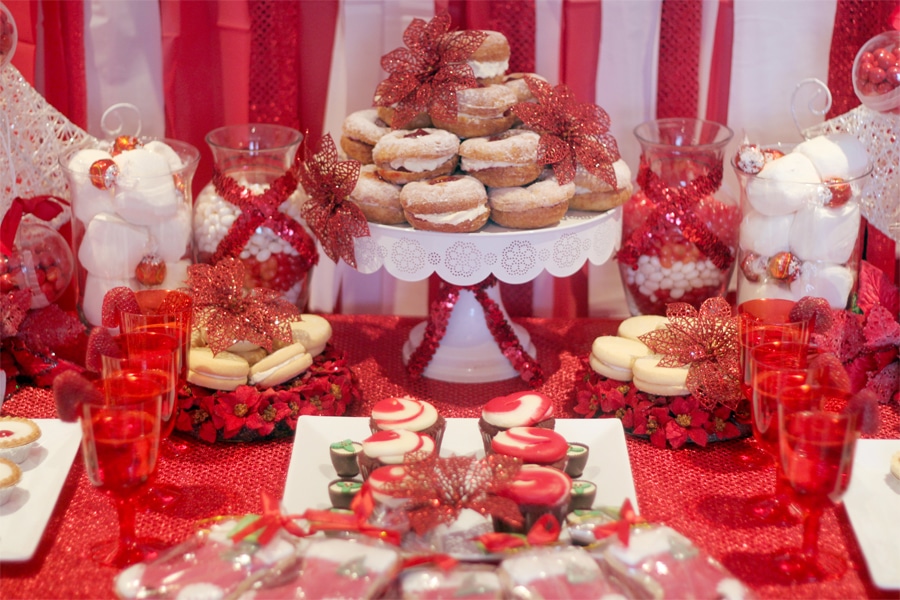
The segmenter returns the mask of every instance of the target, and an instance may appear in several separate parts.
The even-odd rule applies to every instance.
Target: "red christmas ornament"
[[[382,68],[391,75],[380,83],[375,90],[374,105],[395,108],[392,124],[393,129],[403,128],[419,113],[430,113],[444,120],[454,120],[457,115],[456,91],[478,86],[471,67],[465,62],[479,47],[488,35],[481,31],[464,31],[454,35],[448,35],[451,20],[449,14],[445,12],[435,16],[428,24],[422,19],[414,19],[404,32],[403,40],[406,47],[396,49],[383,56],[381,60]]]
[[[346,200],[356,185],[359,176],[360,164],[356,160],[338,161],[337,149],[329,133],[319,140],[317,151],[312,155],[304,139],[303,158],[300,169],[300,179],[309,199],[302,208],[300,212],[321,243],[327,255],[336,262],[340,257],[352,267],[356,268],[354,245],[355,237],[369,237],[368,221],[357,204]]]
[[[558,181],[561,185],[573,181],[577,164],[581,164],[586,170],[603,180],[613,188],[617,187],[615,174],[612,164],[620,158],[615,138],[609,133],[610,119],[607,113],[597,105],[577,102],[571,90],[564,83],[553,87],[545,81],[532,77],[526,77],[526,83],[537,102],[521,102],[512,107],[512,111],[527,125],[541,135],[538,150],[538,161],[545,164],[551,164]]]
[[[141,285],[150,286],[157,286],[162,284],[165,278],[167,269],[165,261],[155,253],[150,255],[145,255],[138,264],[135,269],[135,277]]]

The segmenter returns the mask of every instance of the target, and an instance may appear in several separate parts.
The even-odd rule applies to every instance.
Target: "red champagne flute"
[[[119,526],[118,538],[94,545],[91,558],[103,565],[121,568],[156,556],[165,545],[161,540],[137,537],[135,527],[136,506],[134,499],[145,490],[155,474],[159,449],[160,415],[163,391],[157,378],[138,373],[117,373],[98,380],[96,384],[102,393],[102,400],[81,404],[82,450],[90,483],[110,497],[117,509]]]
[[[818,398],[785,394],[787,389],[821,379],[815,347],[796,342],[771,342],[754,346],[750,352],[751,392],[751,423],[756,441],[761,449],[771,455],[775,472],[774,493],[755,496],[749,499],[746,505],[749,515],[768,524],[786,525],[796,523],[796,517],[792,509],[791,497],[778,460],[779,442],[778,411],[789,412],[819,408]]]
[[[167,428],[167,434],[163,438],[163,449],[166,454],[176,456],[182,453],[186,448],[185,444],[176,443],[171,437],[178,414],[177,392],[187,384],[188,361],[191,334],[193,305],[191,297],[187,293],[176,290],[154,289],[134,292],[141,312],[131,312],[121,311],[118,316],[122,333],[141,332],[161,333],[174,337],[178,342],[176,401],[170,427]]]
[[[741,388],[748,403],[752,403],[751,391],[750,352],[753,347],[766,342],[785,341],[807,343],[809,339],[809,319],[792,319],[791,312],[795,304],[792,300],[762,298],[744,301],[737,306],[739,335],[739,362],[742,375]],[[750,446],[746,451],[738,454],[735,461],[750,469],[759,468],[771,464],[773,455],[756,445],[757,437],[750,439]]]
[[[802,411],[790,413],[779,411],[780,442],[780,459],[786,479],[790,486],[794,501],[804,507],[802,547],[781,551],[775,559],[779,569],[795,583],[812,583],[840,577],[846,572],[848,565],[846,558],[818,547],[821,517],[825,509],[839,503],[850,482],[856,441],[859,436],[857,412]],[[821,403],[846,399],[847,393],[827,386],[808,385],[793,389],[788,393],[800,396],[818,396]]]

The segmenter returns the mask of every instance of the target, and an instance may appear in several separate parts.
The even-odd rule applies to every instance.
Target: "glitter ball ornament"
[[[45,307],[59,299],[71,282],[74,272],[74,259],[68,244],[62,236],[50,226],[26,218],[19,225],[12,251],[0,254],[0,293],[4,294],[19,289],[29,289],[31,293],[31,309]]]

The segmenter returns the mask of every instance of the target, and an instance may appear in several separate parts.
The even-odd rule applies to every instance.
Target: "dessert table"
[[[666,451],[640,439],[628,438],[627,444],[641,515],[650,521],[664,523],[686,535],[750,586],[760,598],[900,598],[900,592],[875,588],[844,507],[827,510],[823,519],[821,545],[847,556],[853,565],[840,579],[820,584],[789,586],[771,566],[775,549],[800,545],[802,527],[759,526],[743,517],[742,504],[751,496],[768,492],[774,477],[772,465],[751,471],[734,460],[749,445],[746,440],[715,443],[705,448],[692,447]],[[153,535],[173,544],[185,539],[204,518],[260,512],[262,490],[282,497],[292,448],[292,439],[245,444],[208,444],[185,437],[186,450],[176,456],[162,456],[156,481],[181,487],[182,500],[163,512],[146,512],[138,516],[138,534]],[[113,598],[113,569],[99,567],[84,557],[91,544],[116,533],[116,516],[112,504],[89,485],[80,453],[76,456],[34,557],[26,563],[0,563],[0,598]],[[363,401],[348,408],[348,416],[365,416],[374,402],[390,395],[411,394],[433,402],[447,417],[477,417],[481,405],[492,397],[528,388],[520,379],[474,384],[459,384],[408,377],[398,351],[419,319],[393,316],[329,315],[334,331],[332,345],[345,353],[358,378]],[[568,320],[527,318],[515,320],[530,333],[546,378],[540,390],[555,400],[558,416],[573,417],[572,385],[596,336],[615,333],[618,321],[589,319]],[[2,414],[35,418],[56,418],[52,395],[46,390],[24,387],[2,405]],[[900,438],[900,411],[882,405],[879,438]]]

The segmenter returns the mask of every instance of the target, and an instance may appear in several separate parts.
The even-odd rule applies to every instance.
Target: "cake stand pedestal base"
[[[441,339],[430,361],[422,373],[423,377],[443,381],[461,383],[481,383],[506,380],[520,376],[493,336],[487,323],[484,307],[478,301],[474,292],[468,289],[460,289],[458,299],[453,307],[447,323],[446,332]],[[497,303],[525,352],[531,356],[535,356],[535,348],[527,331],[522,327],[510,321],[500,297],[499,286],[495,283],[485,288],[486,295]],[[414,327],[403,347],[403,361],[408,364],[410,357],[423,342],[430,319]]]

